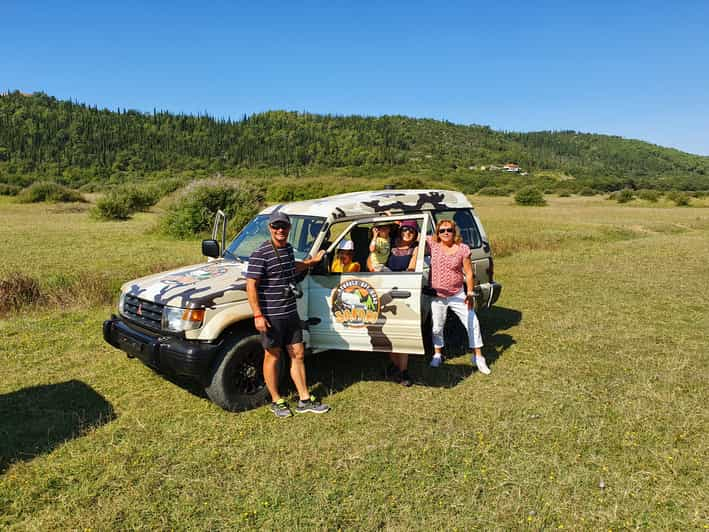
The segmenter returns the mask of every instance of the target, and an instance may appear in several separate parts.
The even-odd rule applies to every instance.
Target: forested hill
[[[482,126],[455,125],[449,122],[396,116],[373,117],[323,115],[278,111],[256,114],[236,120],[220,120],[207,116],[193,116],[161,112],[145,113],[129,110],[111,111],[68,101],[61,101],[41,93],[30,95],[14,92],[0,96],[0,182],[26,184],[33,180],[49,178],[75,186],[91,182],[117,181],[117,177],[163,175],[170,172],[199,175],[259,172],[280,175],[326,175],[332,171],[351,171],[360,175],[427,175],[460,179],[492,175],[489,167],[515,161],[533,177],[546,175],[561,179],[573,179],[605,190],[623,187],[709,189],[709,158],[620,137],[572,132],[505,133]]]

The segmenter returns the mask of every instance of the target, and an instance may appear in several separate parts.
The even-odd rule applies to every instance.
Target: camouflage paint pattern
[[[342,194],[319,199],[290,203],[284,206],[276,206],[280,210],[288,214],[295,214],[317,216],[326,216],[330,222],[344,218],[370,216],[389,212],[393,214],[426,211],[465,208],[471,208],[471,205],[464,194],[455,191],[435,190],[383,190],[379,191],[368,191]],[[268,206],[261,214],[268,214],[277,208]]]
[[[246,299],[245,289],[246,281],[242,274],[244,264],[221,259],[216,261],[187,267],[153,275],[129,282],[123,286],[122,291],[148,301],[167,306],[183,308],[211,308],[221,305],[237,302]]]

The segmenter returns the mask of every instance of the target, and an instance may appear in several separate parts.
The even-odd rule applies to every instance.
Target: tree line
[[[55,98],[39,92],[31,95],[13,92],[0,96],[0,182],[24,185],[45,178],[74,187],[92,183],[106,183],[176,174],[199,176],[222,174],[248,175],[257,172],[275,176],[324,175],[336,170],[353,175],[415,175],[436,178],[443,177],[471,188],[546,179],[572,179],[577,186],[592,186],[602,190],[616,190],[623,187],[698,190],[709,190],[709,157],[698,156],[636,140],[570,131],[520,133],[495,131],[486,126],[458,125],[444,121],[393,116],[371,117],[326,115],[281,111],[245,115],[237,120],[155,111],[148,113],[122,109],[110,110]],[[480,169],[513,161],[531,174],[526,179]]]

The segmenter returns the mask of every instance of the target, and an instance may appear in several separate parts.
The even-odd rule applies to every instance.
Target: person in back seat
[[[370,253],[367,266],[371,272],[390,271],[386,265],[391,250],[390,233],[390,226],[388,223],[380,224],[375,225],[372,229],[372,238],[369,247]]]

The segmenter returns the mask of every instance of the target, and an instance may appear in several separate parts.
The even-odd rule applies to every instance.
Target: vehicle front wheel
[[[263,375],[263,367],[264,351],[258,334],[248,334],[233,337],[225,341],[220,353],[216,360],[212,371],[209,385],[205,387],[206,394],[213,402],[228,411],[241,411],[251,409],[262,405],[271,398],[266,387]],[[285,375],[285,369],[287,354],[281,354],[279,369],[279,385]]]

